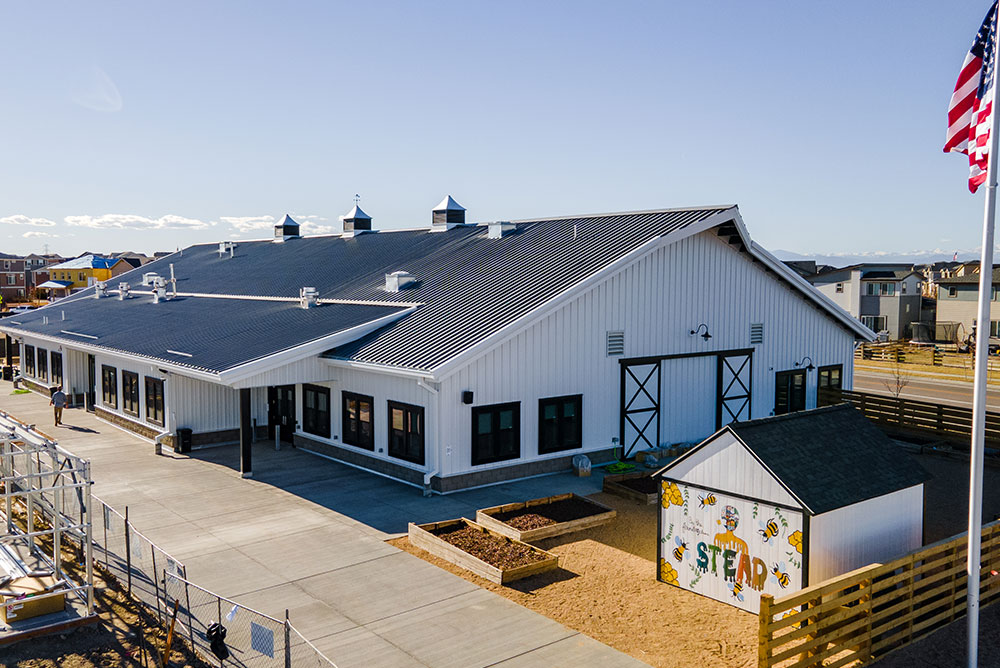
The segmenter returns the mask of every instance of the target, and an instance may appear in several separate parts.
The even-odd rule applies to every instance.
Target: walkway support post
[[[240,469],[241,477],[246,478],[252,478],[252,445],[253,435],[251,411],[252,405],[250,388],[242,388],[240,391]]]

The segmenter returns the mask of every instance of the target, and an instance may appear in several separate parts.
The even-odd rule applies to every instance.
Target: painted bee
[[[717,499],[714,494],[709,493],[707,496],[698,495],[700,503],[700,507],[704,508],[707,506],[713,506],[717,503]]]
[[[762,537],[763,542],[767,543],[770,539],[778,536],[779,530],[779,526],[772,517],[766,523],[762,522],[759,523],[761,528],[758,530]]]
[[[741,602],[745,601],[742,593],[743,587],[742,583],[738,582],[726,582],[728,589],[732,592],[734,597]]]
[[[772,571],[775,579],[782,589],[786,588],[790,583],[790,578],[786,571],[786,567],[784,561],[780,564],[774,564]]]
[[[675,560],[679,562],[683,560],[687,546],[680,536],[677,536],[675,539],[677,546],[672,553]]]

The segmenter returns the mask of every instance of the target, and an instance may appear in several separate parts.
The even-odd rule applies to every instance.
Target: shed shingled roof
[[[732,424],[727,426],[778,479],[814,514],[819,514],[917,485],[932,477],[920,464],[852,406],[842,404],[812,410]]]

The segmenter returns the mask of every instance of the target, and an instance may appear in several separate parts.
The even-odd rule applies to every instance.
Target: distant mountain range
[[[814,260],[819,264],[824,264],[838,267],[862,263],[901,263],[924,264],[940,261],[952,261],[955,251],[936,249],[934,250],[901,252],[883,251],[852,253],[817,254],[809,255],[783,250],[777,250],[772,253],[781,260]],[[959,261],[979,260],[980,256],[980,250],[957,250]]]

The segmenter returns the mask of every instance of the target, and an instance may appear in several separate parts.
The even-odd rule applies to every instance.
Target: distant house
[[[875,332],[886,332],[891,340],[911,338],[911,324],[921,320],[923,275],[913,269],[911,264],[858,264],[819,273],[807,278],[817,289]]]
[[[959,276],[938,280],[937,319],[938,324],[952,323],[957,332],[956,339],[960,341],[971,335],[975,328],[977,319],[980,275],[977,264],[976,271]],[[990,338],[1000,338],[1000,296],[1000,268],[994,267],[993,271],[991,297],[993,304],[991,309]]]
[[[3,299],[4,304],[27,300],[27,288],[25,278],[25,260],[17,256],[4,256],[0,261],[0,295]]]
[[[818,387],[852,388],[854,345],[873,333],[750,239],[735,205],[558,217],[507,222],[465,223],[465,210],[449,197],[431,211],[429,225],[377,231],[359,207],[343,218],[344,233],[301,238],[298,224],[287,216],[274,226],[274,239],[196,245],[133,270],[100,291],[90,288],[49,307],[0,321],[0,331],[22,342],[25,385],[43,392],[57,360],[67,392],[103,419],[148,439],[177,446],[239,443],[240,471],[250,476],[253,437],[265,435],[411,484],[444,492],[569,469],[574,455],[587,454],[597,463],[640,448],[701,440],[724,424],[815,407]],[[77,269],[52,268],[54,276],[76,277]]]
[[[133,269],[132,265],[119,258],[109,258],[88,254],[77,258],[53,265],[48,268],[49,278],[47,282],[37,286],[53,290],[56,295],[67,294],[90,286],[99,281],[106,281],[113,277],[117,276]]]

